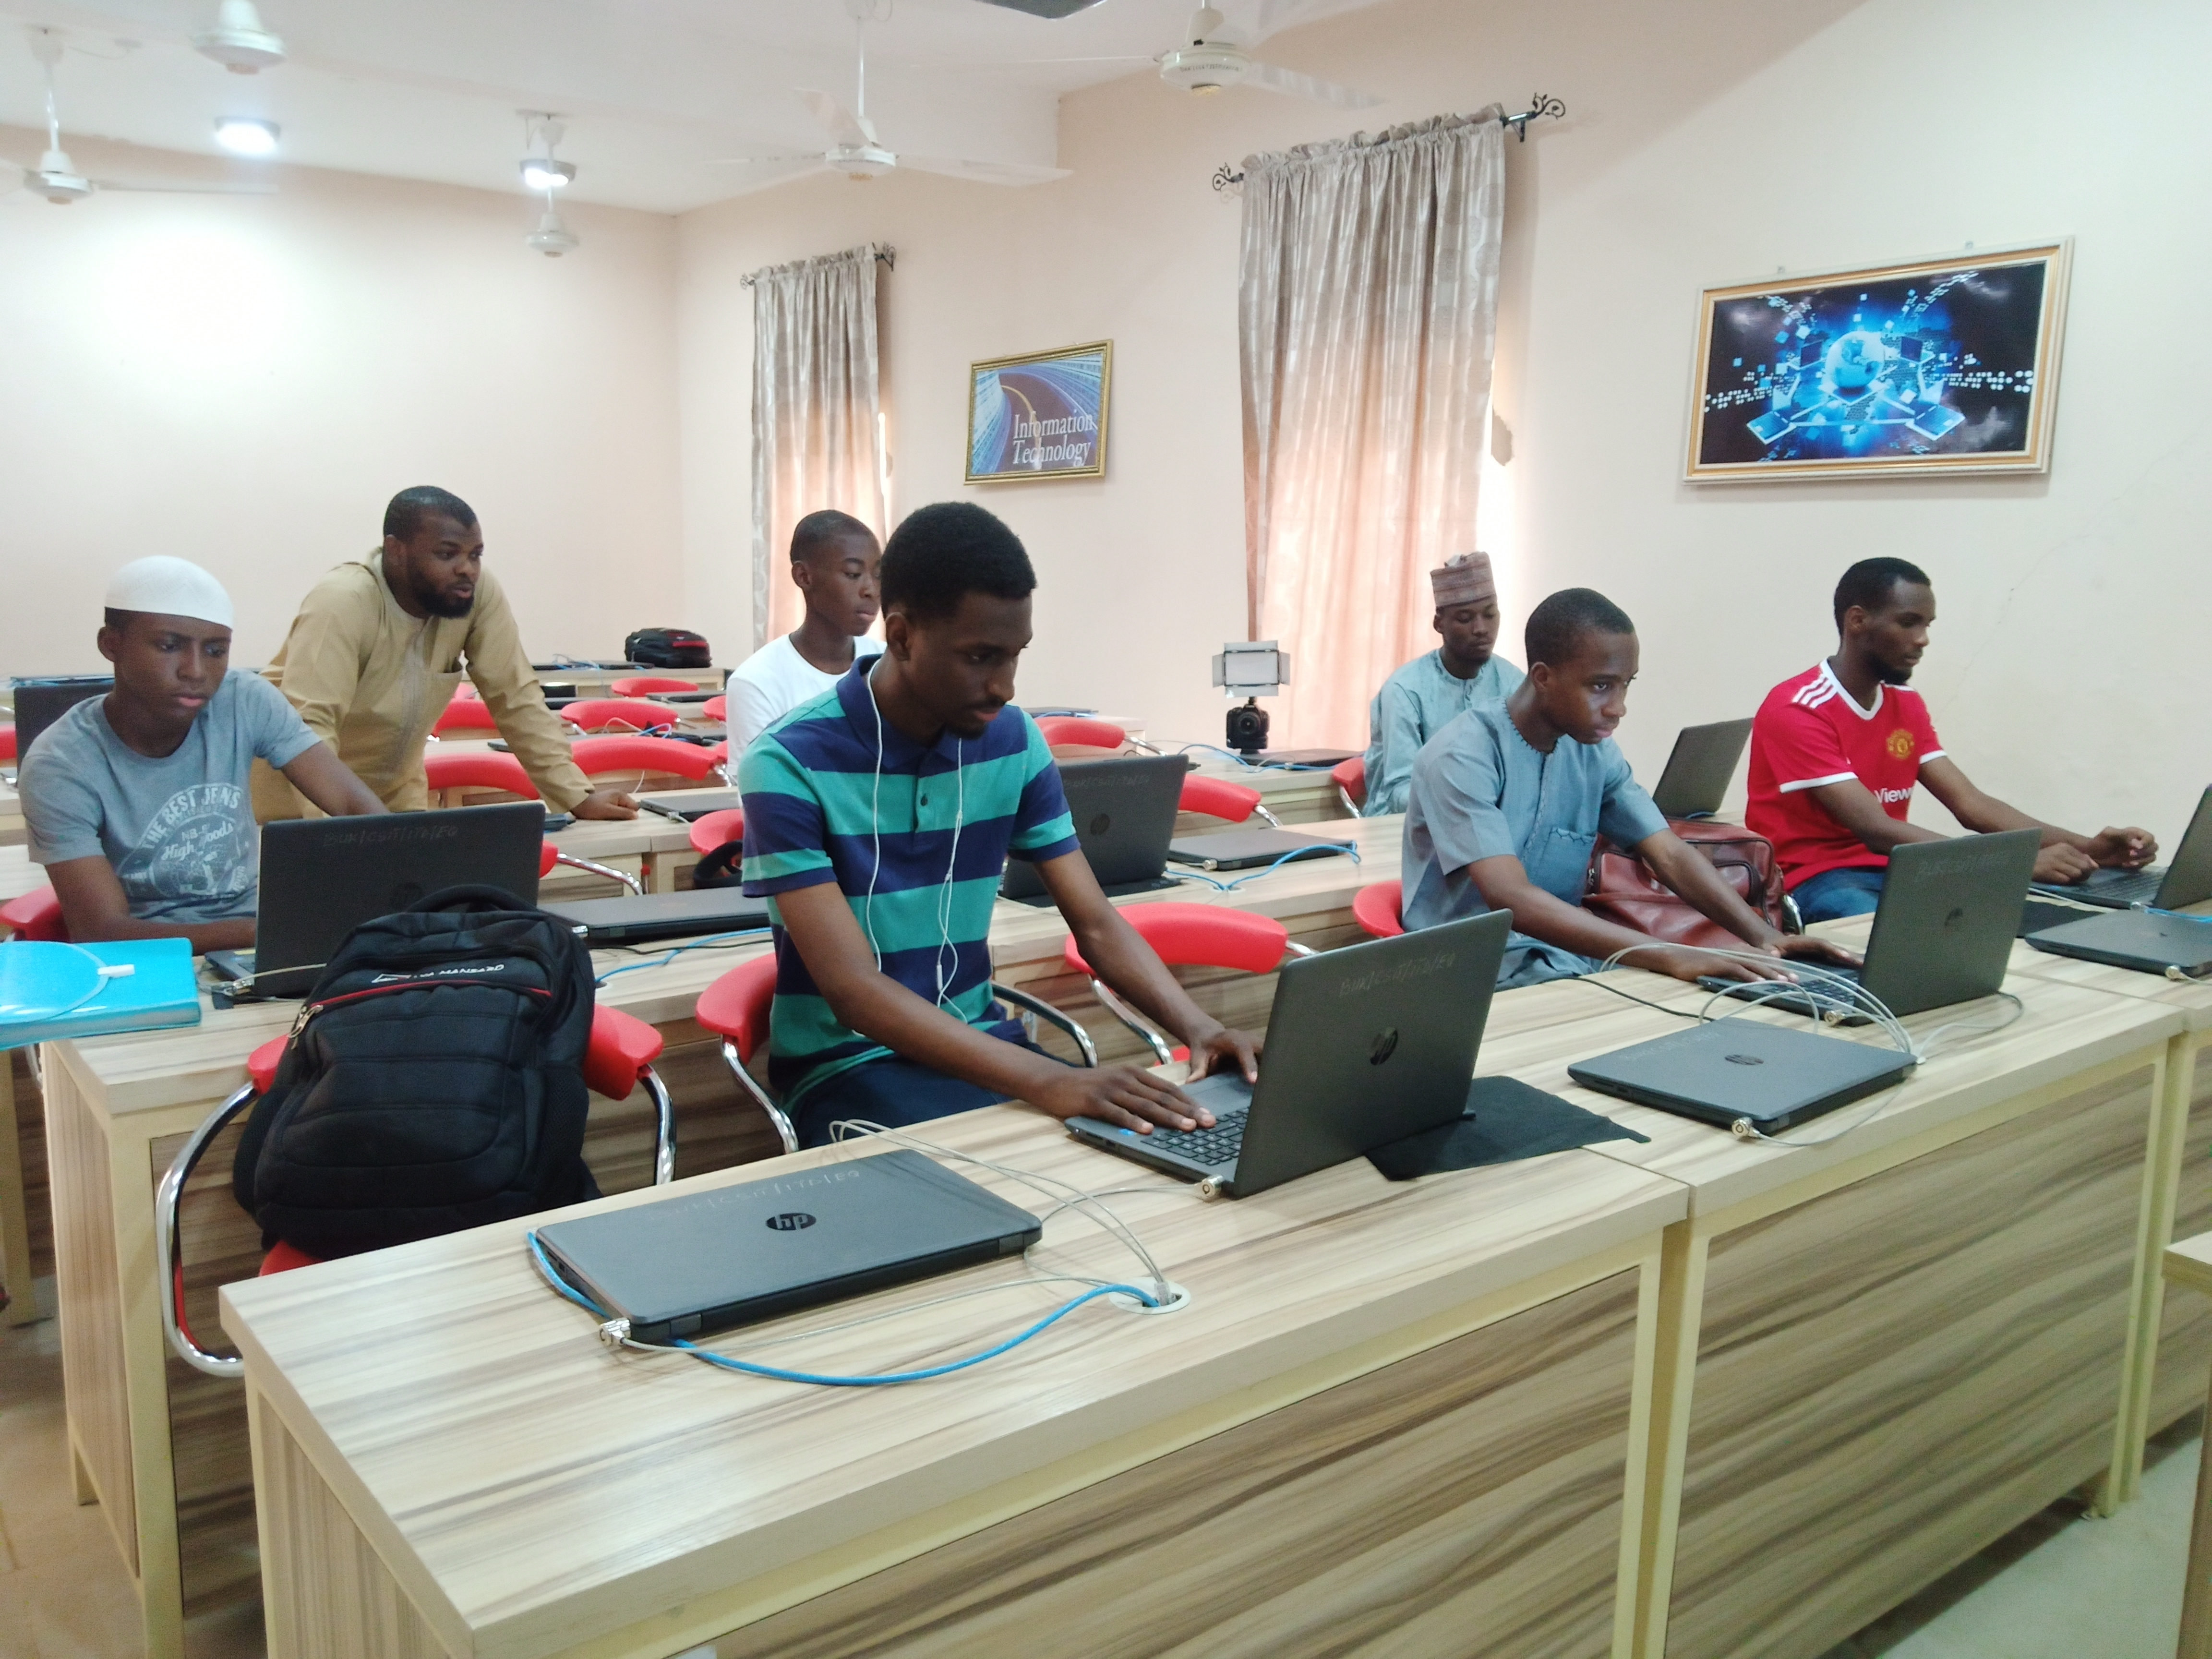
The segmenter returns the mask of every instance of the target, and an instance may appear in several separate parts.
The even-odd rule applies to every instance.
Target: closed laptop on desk
[[[1024,1251],[1042,1235],[1038,1218],[913,1150],[900,1149],[546,1225],[538,1240],[559,1272],[611,1313],[629,1320],[635,1340],[655,1343],[704,1334]]]
[[[1586,1087],[1668,1112],[1727,1127],[1741,1119],[1763,1133],[1773,1133],[1899,1082],[1915,1064],[1912,1057],[1887,1044],[1863,1043],[1739,1017],[1717,1019],[1569,1066],[1569,1077]]]
[[[544,911],[566,921],[590,946],[628,945],[769,928],[770,925],[766,900],[745,898],[736,887],[687,890],[671,893],[653,893],[544,904]]]

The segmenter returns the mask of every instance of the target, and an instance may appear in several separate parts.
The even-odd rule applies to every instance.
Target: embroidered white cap
[[[170,556],[153,556],[134,561],[116,572],[108,584],[105,602],[108,609],[186,617],[228,627],[234,626],[234,605],[223,586],[204,569],[185,560]]]

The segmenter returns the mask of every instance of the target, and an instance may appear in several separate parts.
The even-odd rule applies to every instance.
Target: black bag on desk
[[[449,888],[406,911],[364,922],[339,947],[317,981],[269,1091],[257,1103],[243,1133],[234,1169],[234,1192],[273,1244],[278,1238],[313,1256],[343,1255],[448,1232],[598,1196],[581,1152],[588,1096],[581,1069],[593,1018],[594,989],[588,953],[568,925],[494,888]]]
[[[624,641],[624,654],[629,660],[641,665],[664,668],[702,669],[710,666],[711,649],[704,637],[690,630],[675,628],[650,628],[632,632]]]

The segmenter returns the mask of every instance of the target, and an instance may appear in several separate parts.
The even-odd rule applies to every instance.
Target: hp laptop
[[[2037,950],[2167,976],[2196,979],[2212,977],[2212,917],[2166,915],[2130,910],[2094,915],[2027,934],[2026,942]]]
[[[547,903],[540,908],[570,923],[574,932],[590,946],[635,945],[664,939],[766,929],[770,926],[766,900],[744,898],[738,887],[729,886]]]
[[[1822,963],[1824,970],[1853,979],[1899,1017],[1993,994],[2001,990],[2040,842],[2040,831],[2024,830],[1899,846],[1893,851],[1861,969]],[[1736,980],[1705,979],[1701,984],[1766,1006],[1819,1018],[1826,1012],[1809,998],[1775,994]],[[1865,1024],[1870,1016],[1860,1012],[1841,1017],[1840,1024]]]
[[[557,1271],[611,1315],[629,1319],[633,1339],[657,1344],[702,1334],[1005,1256],[1018,1255],[1042,1236],[1038,1218],[913,1150],[902,1149],[544,1226],[538,1239]]]
[[[1741,1119],[1766,1134],[1778,1132],[1900,1082],[1916,1064],[1911,1056],[1886,1044],[1863,1043],[1741,1016],[1715,1020],[1569,1066],[1569,1077],[1587,1088],[1677,1115],[1728,1127]]]
[[[1075,762],[1060,767],[1060,777],[1078,839],[1102,887],[1110,897],[1172,886],[1164,875],[1188,763],[1180,754]],[[1042,879],[1030,860],[1016,858],[1008,860],[1000,890],[1001,896],[1036,906],[1052,902]]]
[[[2100,868],[2077,884],[2038,884],[2038,890],[2083,903],[2120,910],[2144,903],[2160,909],[2179,909],[2212,897],[2212,788],[2205,790],[2169,866],[2132,871]]]
[[[262,826],[256,945],[252,952],[210,952],[209,964],[223,977],[247,981],[254,999],[304,997],[337,946],[362,922],[404,909],[443,888],[479,884],[503,890],[523,906],[535,905],[544,820],[542,803],[521,802],[420,812],[276,821]]]
[[[12,686],[13,720],[16,727],[17,760],[28,753],[32,742],[72,706],[92,696],[103,696],[113,688],[111,676],[78,676],[15,679]]]
[[[658,816],[689,823],[717,811],[743,808],[742,791],[731,787],[672,791],[659,796],[638,798],[641,807]]]
[[[1066,1120],[1070,1133],[1094,1146],[1187,1179],[1212,1181],[1233,1196],[1255,1194],[1449,1122],[1465,1112],[1476,1056],[1510,928],[1510,915],[1499,912],[1286,962],[1279,972],[1258,1084],[1219,1073],[1187,1085],[1184,1092],[1214,1115],[1213,1127],[1186,1132],[1155,1127],[1148,1135],[1079,1117]]]
[[[1719,810],[1748,741],[1753,721],[1746,719],[1686,727],[1680,732],[1651,799],[1663,815],[1673,819],[1709,817]]]
[[[1231,871],[1267,867],[1281,861],[1300,861],[1313,858],[1343,855],[1355,851],[1354,842],[1341,839],[1323,840],[1285,830],[1266,829],[1232,830],[1177,838],[1170,842],[1167,854],[1170,861],[1204,871]]]

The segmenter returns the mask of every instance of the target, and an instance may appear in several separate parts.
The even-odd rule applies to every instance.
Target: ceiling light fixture
[[[253,0],[221,0],[216,27],[191,37],[195,50],[234,73],[248,75],[283,64],[286,56],[283,40],[264,27]]]
[[[573,181],[576,172],[574,164],[547,158],[526,158],[520,163],[521,178],[526,188],[536,191],[550,191],[565,187]]]
[[[240,116],[218,118],[215,125],[216,140],[222,148],[237,155],[264,158],[276,154],[282,129],[275,123],[263,118]]]

